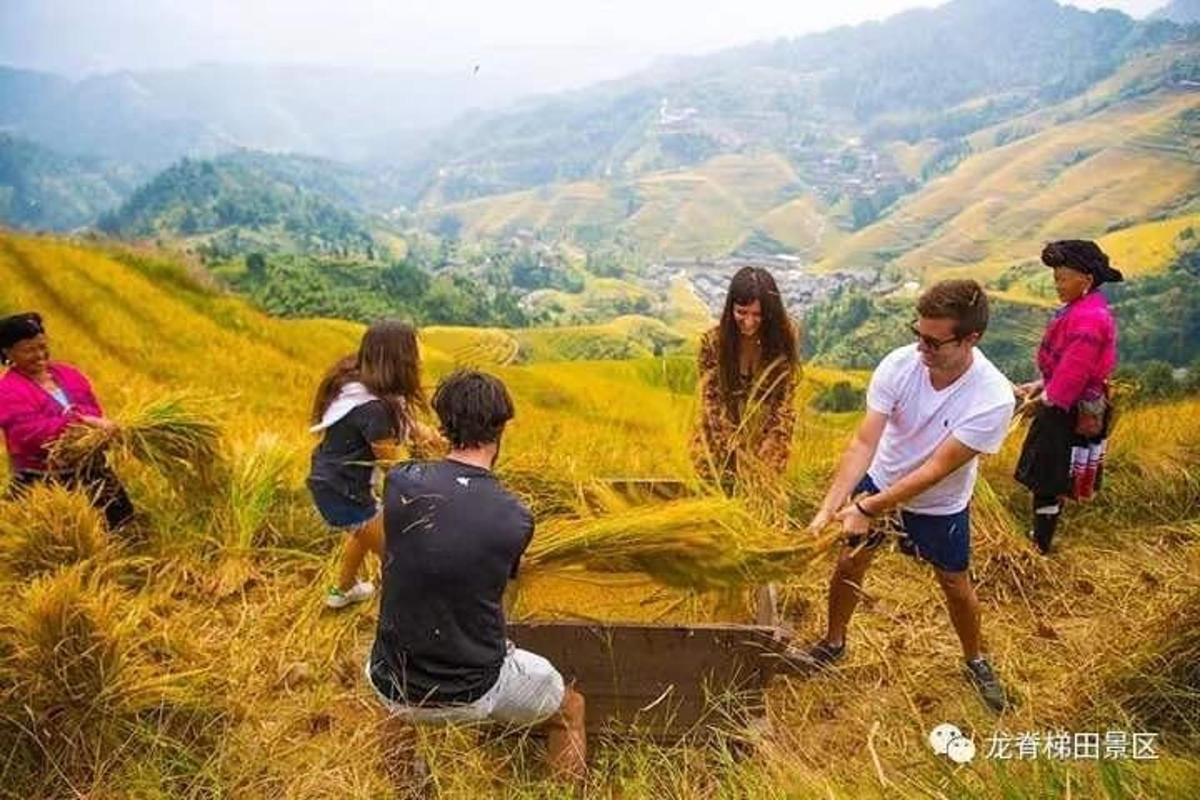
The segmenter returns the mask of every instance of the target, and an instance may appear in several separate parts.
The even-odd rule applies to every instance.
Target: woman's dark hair
[[[426,401],[420,383],[420,355],[416,330],[410,324],[386,319],[371,325],[363,335],[357,354],[345,356],[333,365],[323,378],[317,390],[312,411],[312,420],[314,424],[319,422],[344,385],[353,381],[361,382],[371,393],[385,401],[392,413],[394,426],[399,433],[405,430],[415,411],[426,407]]]
[[[759,337],[762,349],[762,362],[770,372],[765,377],[764,385],[770,388],[769,396],[784,390],[784,382],[780,376],[794,370],[798,362],[798,339],[796,330],[786,313],[778,287],[771,273],[764,268],[747,266],[739,270],[731,280],[718,329],[719,379],[722,395],[732,415],[736,406],[736,399],[732,390],[738,383],[740,336],[734,314],[734,306],[746,306],[757,300],[761,305],[762,317]]]
[[[7,355],[7,350],[20,342],[45,333],[43,320],[40,314],[36,312],[25,312],[8,316],[0,319],[0,364],[7,365],[9,361]]]
[[[1047,244],[1042,251],[1041,260],[1049,268],[1066,267],[1091,276],[1095,287],[1107,282],[1123,282],[1123,274],[1111,266],[1109,256],[1092,240],[1059,240]]]
[[[491,375],[473,370],[457,370],[440,382],[433,396],[432,405],[440,421],[442,431],[453,447],[457,449],[483,446],[498,441],[505,426],[514,416],[513,401],[503,382]]]

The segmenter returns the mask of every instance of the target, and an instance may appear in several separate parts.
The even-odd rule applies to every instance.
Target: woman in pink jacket
[[[79,424],[111,429],[115,423],[105,418],[89,382],[83,374],[67,364],[51,361],[48,342],[41,316],[36,313],[22,313],[0,319],[0,360],[7,368],[0,377],[0,429],[4,435],[12,473],[9,495],[19,497],[23,489],[37,482],[50,481],[87,491],[97,507],[103,509],[109,528],[117,528],[128,522],[133,514],[132,505],[121,483],[107,467],[102,466],[79,470],[52,470],[47,462],[48,449],[69,426]]]
[[[1016,479],[1033,492],[1033,539],[1041,552],[1048,554],[1065,499],[1090,500],[1101,485],[1110,414],[1108,380],[1117,362],[1117,333],[1115,320],[1104,295],[1098,289],[1102,284],[1123,281],[1122,273],[1110,266],[1108,256],[1091,240],[1067,240],[1049,243],[1042,252],[1042,263],[1054,269],[1054,282],[1062,305],[1048,325],[1037,353],[1037,365],[1043,379],[1017,388],[1025,398],[1038,403],[1016,470]]]

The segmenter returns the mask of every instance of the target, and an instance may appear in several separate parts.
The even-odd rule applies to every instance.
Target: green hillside
[[[338,167],[330,164],[319,170],[303,162],[287,161],[255,154],[237,154],[212,160],[184,160],[166,170],[132,194],[121,207],[99,219],[98,227],[104,232],[125,237],[183,239],[217,258],[254,251],[306,253],[342,256],[373,253],[376,246],[368,221],[356,209],[355,194],[338,181]]]
[[[650,173],[626,182],[593,181],[552,185],[544,188],[476,200],[439,208],[436,214],[448,214],[462,221],[462,235],[473,238],[499,237],[516,230],[529,229],[551,238],[559,237],[589,245],[595,237],[604,242],[619,240],[627,243],[631,254],[648,258],[669,254],[685,257],[718,255],[734,250],[787,195],[797,191],[798,175],[786,159],[773,154],[719,156],[689,169]],[[795,236],[789,229],[780,235]]]
[[[960,268],[990,278],[1012,263],[1029,259],[1029,243],[1057,237],[1102,236],[1113,231],[1191,212],[1200,187],[1196,165],[1200,94],[1186,88],[1180,66],[1197,57],[1196,45],[1178,45],[1136,58],[1080,95],[1010,119],[944,145],[930,139],[917,144],[829,146],[833,167],[766,151],[716,156],[687,168],[650,172],[635,177],[560,183],[427,209],[427,218],[451,217],[461,223],[460,235],[478,240],[528,229],[545,238],[570,240],[592,249],[620,240],[627,262],[668,257],[717,257],[765,240],[829,269],[874,269],[893,265],[909,275],[932,277]],[[895,176],[870,190],[870,203],[862,205],[859,159],[886,159]],[[1134,272],[1162,267],[1161,258],[1149,265],[1130,264]],[[896,187],[891,204],[881,205],[891,186]]]
[[[427,162],[425,200],[437,205],[539,185],[588,179],[627,178],[644,172],[698,165],[718,154],[764,148],[802,158],[810,147],[833,149],[849,136],[867,134],[871,139],[952,139],[1036,107],[1061,101],[1112,73],[1128,58],[1185,35],[1171,23],[1143,24],[1117,12],[1089,13],[1048,0],[955,0],[937,8],[908,11],[882,22],[737,48],[709,56],[680,60],[621,81],[535,103],[507,113],[484,115],[456,126],[420,155]],[[1050,41],[1038,31],[1053,31]]]

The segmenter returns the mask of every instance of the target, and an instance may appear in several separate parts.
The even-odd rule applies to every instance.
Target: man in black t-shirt
[[[520,725],[543,723],[549,728],[548,759],[557,775],[580,778],[585,769],[584,700],[545,658],[515,647],[506,639],[502,597],[533,534],[532,513],[490,472],[499,454],[502,431],[513,415],[512,399],[499,379],[475,371],[459,371],[445,379],[434,394],[433,405],[453,449],[441,462],[406,462],[389,471],[384,489],[384,549],[381,606],[376,638],[367,665],[367,677],[378,696],[396,717],[419,723],[491,720]]]

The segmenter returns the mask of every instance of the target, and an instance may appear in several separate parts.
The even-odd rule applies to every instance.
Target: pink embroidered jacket
[[[1081,400],[1100,397],[1117,361],[1117,334],[1115,321],[1105,297],[1098,291],[1093,291],[1060,309],[1047,327],[1037,354],[1037,364],[1045,382],[1045,396],[1050,403],[1064,409],[1069,409]]]
[[[103,412],[86,377],[76,369],[66,364],[54,362],[48,367],[53,379],[66,395],[69,404],[65,409],[48,391],[14,369],[8,369],[0,378],[0,428],[3,432],[13,472],[46,470],[47,447],[72,423],[82,415],[102,416]]]

